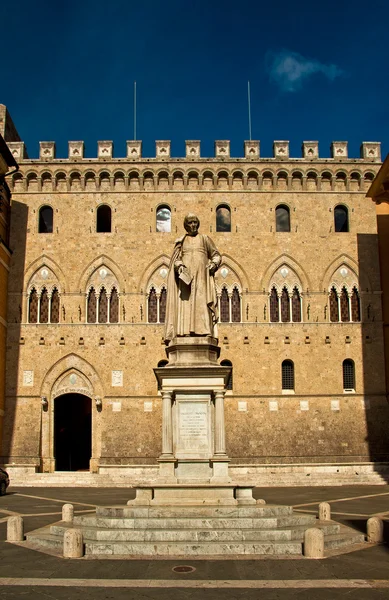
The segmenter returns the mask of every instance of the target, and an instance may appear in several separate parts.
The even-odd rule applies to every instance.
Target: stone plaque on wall
[[[209,457],[211,446],[211,429],[209,405],[210,400],[208,396],[194,398],[190,396],[178,396],[176,398],[176,432],[175,439],[176,445],[175,452],[176,456],[187,457],[192,457],[196,456],[200,458]]]
[[[34,382],[34,371],[30,370],[25,370],[27,371],[23,371],[23,386],[25,387],[29,387],[33,386]]]
[[[123,371],[121,370],[112,370],[112,387],[122,387],[123,385]]]

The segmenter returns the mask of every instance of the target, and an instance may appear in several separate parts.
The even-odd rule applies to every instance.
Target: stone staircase
[[[183,556],[190,557],[267,556],[302,556],[304,531],[312,526],[322,529],[325,536],[325,551],[332,551],[337,549],[346,550],[364,542],[364,535],[333,521],[320,521],[313,516],[294,512],[290,506],[256,504],[248,506],[200,506],[196,505],[174,506],[126,506],[98,507],[95,515],[74,517],[73,523],[59,522],[27,534],[27,546],[41,550],[62,554],[64,532],[69,528],[82,529],[86,557],[164,557]]]

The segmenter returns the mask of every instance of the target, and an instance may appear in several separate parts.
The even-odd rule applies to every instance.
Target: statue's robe
[[[169,268],[165,328],[165,341],[168,342],[177,336],[183,336],[198,335],[202,336],[209,335],[217,338],[217,323],[218,317],[216,292],[214,279],[209,270],[209,265],[214,264],[217,268],[221,262],[221,257],[212,240],[207,236],[200,233],[195,236],[184,235],[176,241]],[[191,278],[190,286],[183,282],[178,276],[177,270],[181,264],[185,266]]]

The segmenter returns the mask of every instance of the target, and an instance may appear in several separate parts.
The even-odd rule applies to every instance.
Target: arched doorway
[[[89,470],[92,450],[91,399],[85,395],[73,393],[59,395],[54,401],[54,454],[56,467],[56,471],[70,471]]]

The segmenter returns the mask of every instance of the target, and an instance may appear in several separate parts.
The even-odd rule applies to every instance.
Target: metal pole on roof
[[[251,142],[252,138],[251,119],[251,100],[250,85],[250,81],[248,81],[248,112],[249,130],[249,139]]]
[[[134,81],[134,140],[136,140],[136,113],[137,109],[136,102],[137,98],[136,97],[136,81]]]

